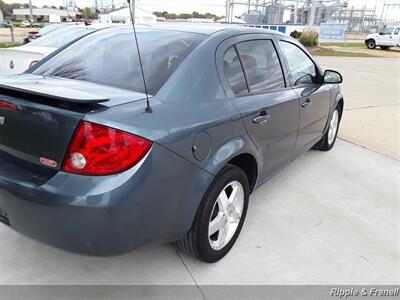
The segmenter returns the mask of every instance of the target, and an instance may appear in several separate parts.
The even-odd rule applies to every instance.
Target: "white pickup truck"
[[[385,28],[383,31],[378,34],[372,34],[368,35],[365,41],[366,46],[370,49],[375,49],[378,45],[382,50],[386,50],[390,47],[396,46],[400,46],[400,25],[397,26]]]

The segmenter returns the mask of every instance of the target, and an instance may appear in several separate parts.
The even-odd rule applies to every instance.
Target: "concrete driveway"
[[[108,258],[88,257],[67,253],[42,244],[17,234],[5,226],[0,225],[0,284],[118,284],[201,285],[223,284],[400,284],[400,166],[398,160],[393,159],[390,136],[400,132],[392,129],[399,119],[384,119],[398,103],[396,82],[388,76],[375,58],[361,62],[353,58],[319,58],[323,65],[334,67],[343,73],[345,77],[346,111],[340,135],[365,147],[360,146],[339,139],[334,149],[329,152],[310,151],[298,159],[252,194],[245,225],[236,245],[226,258],[215,264],[204,264],[179,254],[169,245],[147,246],[120,257]],[[370,105],[374,97],[382,107],[361,108]],[[368,141],[368,128],[377,128]],[[387,113],[379,114],[374,112],[389,106]],[[390,69],[390,60],[383,62]],[[389,134],[385,133],[384,126],[388,126]],[[378,147],[382,140],[385,147]],[[368,122],[375,118],[374,125]],[[375,152],[382,151],[386,156]]]
[[[169,245],[149,246],[120,257],[108,258],[87,257],[68,253],[52,248],[17,234],[5,226],[0,226],[0,284],[181,284],[185,285],[236,284],[400,284],[400,262],[399,165],[397,161],[339,139],[334,149],[329,152],[310,151],[258,189],[252,196],[245,225],[236,245],[226,258],[215,264],[204,264],[179,254]]]
[[[339,137],[386,155],[400,160],[400,59],[388,58],[335,57],[316,57],[323,68],[329,68],[341,72],[344,78],[343,89],[345,97],[345,113],[342,122]]]

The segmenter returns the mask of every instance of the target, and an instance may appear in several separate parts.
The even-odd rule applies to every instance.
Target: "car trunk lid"
[[[5,75],[21,74],[29,68],[33,63],[38,61],[55,50],[55,48],[36,47],[24,46],[19,47],[0,49],[0,61],[2,62],[0,65],[0,74]]]
[[[27,74],[22,76],[0,77],[0,163],[11,162],[36,174],[44,174],[44,176],[50,176],[60,170],[66,151],[72,136],[80,120],[88,113],[93,113],[99,110],[103,111],[109,107],[129,102],[143,100],[145,95],[135,92],[106,87],[101,85],[67,79],[51,78]]]

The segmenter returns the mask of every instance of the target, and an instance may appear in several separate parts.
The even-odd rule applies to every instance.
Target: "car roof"
[[[249,33],[274,34],[282,34],[282,33],[268,29],[254,28],[244,26],[235,24],[221,24],[217,23],[213,24],[207,24],[185,23],[164,23],[161,22],[157,23],[136,24],[136,28],[140,31],[140,29],[150,29],[170,31],[178,31],[191,33],[195,33],[207,35],[211,35],[224,32],[225,33],[232,32],[230,33],[237,32],[242,34]],[[121,25],[112,27],[116,30],[120,28],[130,29],[132,25]]]

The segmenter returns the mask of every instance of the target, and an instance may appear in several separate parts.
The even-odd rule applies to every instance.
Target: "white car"
[[[20,23],[20,27],[30,27],[32,23],[28,20],[25,20]]]
[[[0,75],[10,75],[22,73],[34,64],[46,56],[50,54],[59,48],[69,43],[78,38],[88,34],[100,28],[99,27],[78,25],[76,26],[67,26],[53,31],[48,34],[25,45],[17,47],[0,49],[0,61],[2,62],[0,65]]]
[[[366,46],[370,49],[374,49],[377,46],[384,50],[394,46],[400,46],[400,24],[399,26],[389,27],[388,27],[378,34],[372,34],[368,35],[365,41]]]

